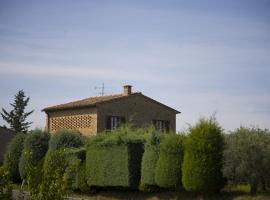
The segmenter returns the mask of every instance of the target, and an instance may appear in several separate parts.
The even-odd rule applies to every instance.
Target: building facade
[[[176,114],[180,113],[180,112],[148,97],[139,92],[133,93],[130,85],[126,85],[122,94],[94,97],[59,105],[48,107],[42,110],[47,114],[46,127],[49,132],[53,133],[60,129],[71,129],[80,131],[84,136],[93,136],[102,131],[114,129],[124,123],[130,123],[137,127],[147,127],[152,125],[157,129],[161,131],[169,131],[176,132]]]

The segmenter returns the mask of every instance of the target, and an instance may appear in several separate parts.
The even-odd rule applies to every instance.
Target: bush
[[[4,163],[3,165],[5,170],[8,174],[10,178],[13,182],[19,182],[21,181],[19,171],[19,159],[20,159],[23,148],[24,141],[25,137],[25,134],[19,133],[11,140],[11,141],[8,146],[4,157]]]
[[[8,174],[3,167],[0,167],[0,199],[3,200],[11,200],[12,198],[12,185],[9,178]]]
[[[64,176],[67,187],[70,190],[74,190],[79,189],[77,183],[77,179],[81,163],[85,161],[85,156],[86,152],[84,148],[79,148],[81,149],[66,149],[66,156],[67,168],[66,168]]]
[[[157,162],[155,177],[155,182],[156,180],[157,185],[163,188],[177,188],[182,185],[181,184],[181,169],[183,158],[183,141],[184,135],[179,135],[171,134],[166,136],[164,140],[161,142],[160,149],[160,154],[159,158]]]
[[[57,200],[63,200],[67,193],[68,189],[67,183],[65,178],[64,177],[65,171],[68,165],[67,162],[66,151],[68,150],[64,149],[59,149],[61,150],[49,150],[46,155],[43,168],[44,172],[43,176],[43,180],[40,186],[39,191],[38,197],[35,199],[50,200],[52,199]]]
[[[63,148],[56,150],[50,150],[46,153],[44,164],[42,170],[41,160],[37,166],[33,166],[30,161],[28,167],[31,171],[31,173],[27,174],[28,187],[30,191],[31,199],[39,200],[46,200],[53,199],[60,200],[64,198],[71,189],[76,189],[76,179],[79,172],[79,167],[82,160],[79,158],[85,158],[85,149],[70,149]],[[28,155],[32,154],[25,154]]]
[[[30,162],[32,166],[36,166],[39,162],[42,158],[43,159],[48,149],[49,135],[45,133],[40,130],[36,130],[27,135],[24,142],[24,147],[23,152],[20,159],[19,166],[19,170],[21,178],[21,179],[25,179],[28,173],[32,172],[31,171],[28,167]],[[27,154],[32,154],[30,155]]]
[[[53,150],[59,149],[62,148],[77,148],[83,145],[84,144],[83,139],[80,133],[75,131],[65,130],[61,130],[57,132],[51,137],[49,144],[49,148]]]
[[[86,192],[90,191],[90,187],[87,185],[86,172],[85,174],[86,167],[86,163],[85,161],[80,164],[78,172],[76,178],[76,189],[78,189],[82,192]]]
[[[142,159],[141,173],[140,190],[149,192],[154,190],[157,189],[157,185],[155,181],[155,172],[156,166],[159,156],[159,148],[160,140],[163,138],[162,135],[158,135],[154,132],[153,131],[151,138],[145,143],[144,147],[144,151]]]
[[[185,141],[185,149],[183,167],[182,169],[183,171],[182,181],[185,189],[189,191],[208,192],[215,192],[220,190],[224,185],[224,181],[221,170],[222,168],[222,162],[223,140],[221,127],[219,126],[217,122],[213,117],[209,119],[200,119],[198,123],[194,126],[190,128],[190,133]]]
[[[133,133],[127,134],[122,128],[119,132],[115,131],[111,134],[104,135],[99,137],[99,136],[94,139],[88,144],[86,160],[86,172],[87,182],[90,187],[95,186],[105,187],[108,186],[115,186],[137,188],[140,180],[140,173],[141,161],[143,150],[143,138],[139,135],[131,134]]]

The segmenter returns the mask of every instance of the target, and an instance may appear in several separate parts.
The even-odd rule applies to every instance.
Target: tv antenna
[[[99,86],[95,86],[94,89],[97,90],[101,90],[101,92],[99,94],[102,96],[104,96],[105,86],[103,82],[101,87]]]

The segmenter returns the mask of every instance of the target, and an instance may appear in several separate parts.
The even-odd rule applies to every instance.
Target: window
[[[106,129],[111,130],[116,128],[120,126],[120,124],[125,123],[125,119],[124,117],[116,116],[108,116],[107,119],[106,125]]]
[[[153,124],[156,130],[164,132],[168,132],[170,129],[170,123],[169,121],[161,120],[153,120]]]

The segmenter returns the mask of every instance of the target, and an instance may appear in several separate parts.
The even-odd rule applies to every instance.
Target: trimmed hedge
[[[43,174],[43,179],[41,185],[40,184],[39,194],[38,194],[40,199],[48,200],[53,199],[62,200],[67,193],[68,189],[68,182],[66,178],[64,177],[67,166],[68,168],[67,159],[67,150],[65,149],[53,150],[50,149],[47,153],[45,159],[43,169],[44,173]]]
[[[189,191],[204,192],[212,192],[219,191],[224,185],[224,181],[221,170],[222,168],[222,159],[223,143],[222,131],[215,119],[211,118],[212,119],[201,119],[195,126],[190,128],[190,133],[187,138],[185,142],[185,150],[183,166],[183,174],[182,181],[185,189]]]
[[[66,157],[67,167],[64,174],[66,181],[68,189],[74,190],[79,189],[78,178],[80,168],[83,162],[85,162],[86,151],[85,148],[80,148],[78,149],[66,149]],[[85,177],[84,178],[85,180]]]
[[[156,165],[155,178],[155,180],[158,186],[164,188],[179,188],[180,185],[181,187],[181,167],[183,159],[183,151],[184,153],[183,144],[184,136],[182,135],[168,134],[170,135],[166,135],[165,139],[161,142],[160,147],[160,155]]]
[[[25,138],[25,134],[19,133],[17,133],[15,137],[12,139],[7,148],[4,158],[4,162],[3,164],[5,171],[7,171],[10,178],[13,182],[20,182],[21,180],[19,172],[19,159],[20,159],[23,148],[23,146]]]
[[[118,133],[117,130],[110,134],[99,136],[89,142],[87,150],[86,163],[86,172],[87,182],[90,187],[94,186],[103,187],[111,186],[114,187],[126,187],[137,188],[139,184],[140,178],[140,174],[141,162],[143,151],[143,145],[144,139],[140,135],[132,134],[132,131],[130,134],[126,134],[123,127]]]
[[[130,144],[115,145],[111,146],[97,146],[89,147],[87,153],[86,169],[87,173],[87,181],[88,185],[93,186],[98,186],[102,187],[111,186],[116,186],[137,188],[140,180],[140,169],[141,159],[143,151],[142,144],[138,143]]]
[[[74,131],[62,129],[54,134],[51,138],[49,142],[49,148],[53,150],[59,149],[62,148],[76,148],[81,147],[84,143],[83,139],[80,133],[76,131]]]
[[[29,164],[33,165],[31,166],[35,166],[37,165],[39,161],[43,159],[48,149],[49,138],[50,138],[48,133],[43,132],[40,130],[35,130],[26,136],[24,143],[24,148],[20,159],[19,166],[19,170],[21,179],[25,179],[27,175],[27,174],[31,173],[31,169],[29,169]]]
[[[156,166],[159,156],[159,148],[160,140],[162,139],[162,135],[158,135],[154,132],[151,137],[145,144],[144,147],[144,152],[142,160],[141,173],[140,190],[145,191],[152,191],[156,189],[157,185],[155,181],[155,172]]]
[[[86,162],[84,161],[80,163],[79,169],[77,173],[76,180],[75,185],[76,183],[76,189],[78,189],[82,192],[88,192],[90,191],[90,187],[87,185],[86,172],[85,174],[86,168]]]

